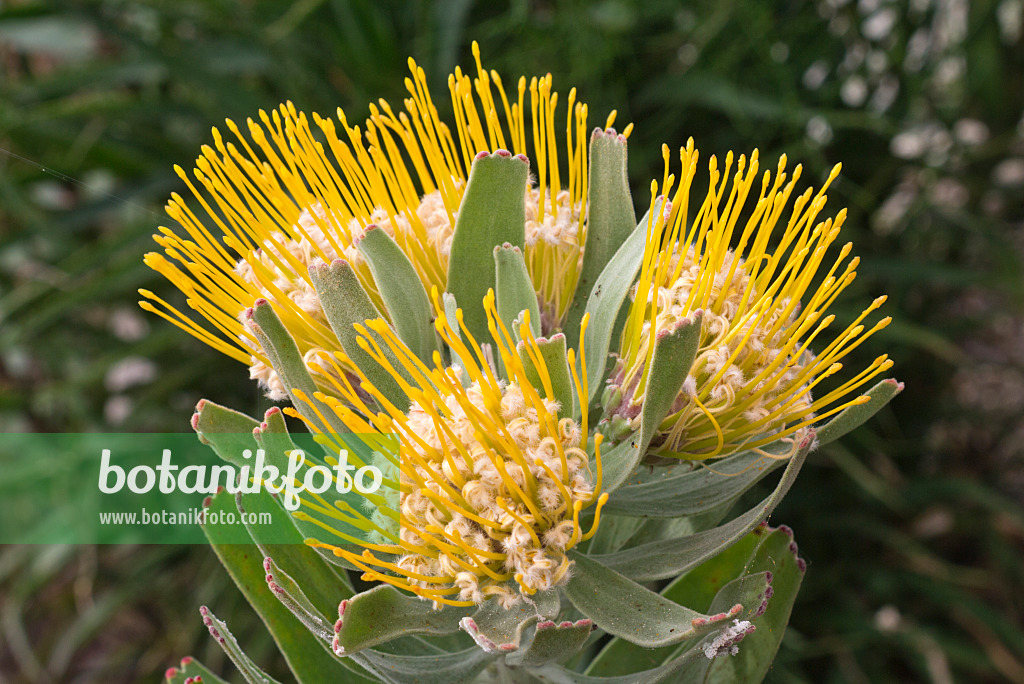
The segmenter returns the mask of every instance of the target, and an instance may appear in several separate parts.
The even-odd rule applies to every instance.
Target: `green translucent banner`
[[[216,525],[221,543],[297,544],[308,538],[331,544],[360,541],[378,541],[398,533],[397,440],[387,435],[281,435],[259,447],[251,434],[217,434],[213,445],[200,443],[195,434],[5,434],[0,442],[0,544],[206,544],[206,529]]]

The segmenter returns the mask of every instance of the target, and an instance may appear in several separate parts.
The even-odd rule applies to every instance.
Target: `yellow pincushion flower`
[[[528,315],[519,327],[519,345],[498,316],[492,290],[484,302],[494,349],[509,380],[500,380],[492,357],[472,337],[457,309],[457,322],[449,321],[434,289],[437,332],[465,365],[445,366],[437,353],[432,368],[422,362],[396,337],[384,320],[366,321],[361,346],[397,378],[409,377],[402,387],[413,403],[407,413],[396,408],[363,377],[362,385],[385,410],[376,413],[348,381],[336,382],[332,389],[339,399],[319,392],[314,398],[328,404],[351,431],[363,434],[396,434],[400,443],[396,466],[400,490],[398,510],[383,511],[401,524],[396,531],[358,514],[357,526],[374,531],[381,543],[365,541],[328,528],[339,540],[364,547],[362,554],[338,543],[316,542],[364,571],[364,579],[384,581],[442,605],[475,605],[493,596],[507,607],[526,596],[565,584],[572,564],[565,553],[595,533],[607,495],[601,493],[600,435],[596,440],[593,459],[587,453],[587,411],[584,405],[580,422],[558,415],[562,408],[553,395],[551,378],[538,345],[548,341],[532,336]],[[596,503],[594,523],[584,532],[579,512]],[[402,368],[395,368],[369,331],[381,336]],[[586,396],[585,378],[574,372],[577,396]],[[542,390],[533,387],[527,365],[535,368]],[[338,355],[323,354],[322,364],[334,364]],[[569,364],[574,367],[575,353],[569,350]],[[301,413],[286,408],[289,414],[302,418]],[[317,424],[306,420],[311,429],[319,431]]]
[[[218,350],[250,366],[273,399],[284,399],[285,390],[240,316],[258,297],[270,301],[308,361],[321,351],[341,349],[326,319],[307,268],[315,262],[349,261],[377,308],[387,315],[373,277],[358,248],[359,239],[371,224],[384,229],[408,256],[425,287],[445,289],[452,236],[472,160],[478,151],[504,149],[530,157],[537,183],[526,187],[525,259],[538,294],[543,332],[555,331],[566,315],[582,264],[588,183],[587,108],[570,89],[562,119],[550,76],[519,80],[514,92],[507,93],[497,72],[484,70],[474,42],[477,75],[472,78],[457,68],[448,81],[455,125],[443,123],[427,88],[425,72],[411,60],[404,111],[396,112],[383,100],[372,106],[364,128],[350,125],[343,111],[337,110],[338,122],[299,112],[290,102],[241,126],[227,120],[233,143],[213,129],[213,147],[205,146],[191,177],[178,166],[176,170],[195,198],[191,203],[174,193],[167,206],[168,214],[184,228],[187,236],[163,227],[155,238],[165,252],[147,254],[146,263],[177,285],[198,317],[188,315],[145,289],[143,305]],[[562,144],[568,161],[565,176],[559,168]],[[341,358],[339,372],[351,374],[351,364]],[[565,122],[564,144],[554,133]],[[322,387],[330,385],[326,377],[315,378]]]
[[[637,428],[655,336],[676,326],[683,319],[699,320],[700,334],[696,359],[670,412],[660,425],[650,450],[664,456],[705,459],[763,446],[869,399],[850,394],[893,364],[884,354],[844,383],[817,398],[812,393],[821,381],[841,371],[843,357],[891,321],[886,317],[868,329],[861,322],[886,300],[880,296],[854,321],[824,345],[817,341],[836,319],[827,309],[856,276],[857,258],[848,259],[853,245],[846,243],[834,257],[827,256],[846,218],[845,208],[833,218],[818,220],[827,198],[825,192],[840,170],[837,164],[817,194],[810,187],[793,202],[786,221],[782,218],[802,172],[798,165],[787,183],[786,157],[782,156],[774,176],[765,170],[754,206],[748,207],[748,197],[759,175],[758,152],[738,158],[735,174],[729,184],[734,157],[730,151],[721,171],[714,156],[709,163],[709,190],[694,214],[690,206],[691,186],[699,164],[692,139],[680,151],[682,179],[656,228],[650,230],[641,270],[618,351],[619,358],[604,394],[606,428],[613,433]],[[676,180],[669,172],[669,151],[666,145],[662,193],[669,196]]]

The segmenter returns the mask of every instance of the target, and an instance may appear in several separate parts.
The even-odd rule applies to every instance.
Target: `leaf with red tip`
[[[239,670],[249,684],[272,684],[278,682],[264,672],[243,652],[234,636],[229,631],[226,624],[215,616],[206,606],[202,606],[200,610],[201,616],[211,635],[218,643]]]
[[[494,288],[496,280],[493,251],[495,247],[507,243],[523,250],[525,243],[525,194],[530,166],[518,157],[496,154],[478,154],[472,164],[467,185],[459,209],[452,240],[446,289],[455,296],[463,309],[465,325],[478,342],[482,343],[489,339],[487,319],[482,302],[489,289]]]
[[[467,615],[467,610],[448,606],[438,610],[433,609],[430,602],[404,595],[392,586],[382,584],[342,602],[339,608],[339,618],[334,627],[333,649],[338,656],[348,656],[382,643],[404,636],[419,634],[436,635],[450,634],[459,631],[459,621]]]
[[[208,400],[201,400],[198,405],[193,421],[193,426],[201,440],[210,445],[221,459],[238,467],[248,465],[243,457],[244,450],[256,448],[256,444],[252,436],[252,430],[260,424],[249,416],[217,404]]]
[[[549,338],[536,338],[538,350],[552,387],[552,399],[559,402],[558,418],[571,417],[574,413],[574,391],[567,359],[566,338],[562,333],[558,333]],[[547,394],[536,364],[530,354],[525,342],[518,342],[516,350],[531,383],[543,397]]]
[[[313,604],[299,585],[275,563],[271,556],[263,559],[268,588],[306,627],[309,631],[326,641],[332,640],[333,631],[328,621]]]
[[[471,636],[480,648],[489,653],[508,654],[528,646],[533,637],[532,627],[539,622],[552,619],[557,616],[560,606],[557,590],[537,593],[530,602],[520,602],[507,609],[502,607],[495,598],[486,602],[470,616],[463,618],[460,622],[460,627]]]
[[[533,638],[528,648],[517,651],[506,656],[506,661],[509,665],[523,667],[536,667],[565,658],[578,652],[590,636],[595,626],[590,619],[582,619],[576,622],[569,621],[558,624],[552,621],[539,622],[534,626],[535,632]]]
[[[743,639],[735,656],[716,659],[712,664],[707,682],[718,684],[755,684],[762,681],[772,662],[785,632],[792,608],[803,578],[805,565],[795,551],[791,536],[781,528],[774,530],[766,530],[749,567],[750,572],[771,572],[771,592],[760,615],[752,620],[757,630]]]
[[[590,618],[603,630],[637,645],[648,648],[671,645],[716,631],[723,623],[739,614],[742,608],[720,616],[707,615],[674,602],[640,585],[589,557],[574,551],[569,554],[575,563],[573,574],[565,590],[567,596],[577,609]]]
[[[582,264],[573,301],[568,312],[564,328],[572,348],[578,345],[579,325],[587,306],[587,299],[595,282],[609,261],[623,243],[638,226],[629,187],[627,171],[627,143],[611,130],[594,129],[589,148],[589,189],[587,202],[586,233]]]
[[[167,673],[167,680],[168,684],[183,684],[189,678],[194,678],[198,677],[206,684],[228,684],[225,680],[219,677],[210,670],[204,665],[191,656],[188,656],[182,659],[178,668],[170,668]]]
[[[325,676],[350,677],[344,681],[364,682],[373,680],[365,678],[357,665],[337,660],[331,653],[329,643],[309,631],[269,589],[263,564],[264,555],[251,540],[244,526],[238,519],[235,497],[226,491],[212,497],[211,510],[222,520],[228,520],[228,514],[234,514],[235,524],[226,523],[203,525],[203,529],[215,552],[233,580],[247,600],[260,616],[296,678],[301,683],[322,681]],[[249,543],[238,543],[239,536],[244,534]]]

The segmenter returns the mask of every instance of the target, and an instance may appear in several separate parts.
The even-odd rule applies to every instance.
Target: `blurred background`
[[[1024,682],[1024,42],[1024,0],[850,0],[788,1],[550,0],[417,2],[334,0],[104,0],[0,4],[0,431],[186,431],[194,403],[202,396],[256,414],[269,407],[238,365],[135,306],[139,287],[170,296],[172,288],[141,265],[169,193],[183,190],[172,165],[191,166],[212,127],[291,99],[299,109],[330,115],[339,105],[356,121],[379,96],[400,103],[408,54],[424,66],[443,104],[446,76],[456,64],[471,65],[470,40],[479,39],[485,63],[509,78],[551,71],[560,93],[575,85],[596,126],[612,108],[636,126],[630,141],[630,175],[638,198],[661,172],[660,143],[677,147],[693,136],[703,156],[759,148],[766,167],[783,153],[805,165],[804,181],[817,185],[836,161],[844,172],[830,193],[830,213],[849,206],[844,234],[862,257],[860,276],[836,309],[841,322],[882,292],[895,323],[857,352],[862,363],[888,352],[908,389],[874,422],[814,455],[773,521],[792,525],[810,568],[769,682]],[[199,620],[198,605],[214,601],[251,654],[274,670],[270,641],[208,548],[150,547],[0,547],[0,682],[154,682],[183,655],[194,653],[216,669],[229,670]]]

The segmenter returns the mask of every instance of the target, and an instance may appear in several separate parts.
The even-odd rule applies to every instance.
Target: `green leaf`
[[[674,474],[666,473],[657,478],[636,484],[626,484],[615,491],[608,500],[605,510],[619,512],[623,514],[651,517],[671,517],[692,515],[734,499],[748,490],[764,477],[787,460],[782,458],[775,458],[751,451],[746,451],[709,464],[699,463],[691,470]],[[670,470],[682,470],[684,466],[670,466]]]
[[[710,662],[699,648],[694,647],[667,664],[656,668],[619,676],[608,677],[592,676],[568,670],[558,665],[547,665],[530,672],[547,684],[702,684]]]
[[[463,684],[473,680],[479,672],[497,657],[474,647],[463,651],[434,655],[404,655],[390,654],[368,649],[354,656],[367,668],[388,684]]]
[[[772,572],[772,593],[765,612],[754,620],[757,630],[747,635],[739,645],[739,653],[735,656],[716,659],[711,666],[708,682],[719,684],[755,684],[762,681],[772,663],[786,629],[795,599],[804,575],[806,564],[797,556],[797,549],[788,528],[780,527],[765,534],[750,565],[750,572]]]
[[[646,445],[641,449],[639,431],[609,449],[602,448],[603,488],[607,492],[614,492],[628,479],[642,459],[646,451]]]
[[[531,329],[535,337],[540,335],[541,320],[537,296],[524,259],[522,249],[507,242],[494,248],[493,256],[495,264],[495,293],[498,316],[511,334],[518,337],[518,325],[514,324],[522,311],[529,311]]]
[[[390,371],[375,360],[362,346],[368,342],[360,338],[369,337],[375,341],[392,367],[406,377],[404,370],[387,344],[364,327],[367,320],[375,320],[381,318],[379,313],[359,282],[358,277],[348,262],[340,259],[328,264],[313,264],[308,272],[319,295],[326,316],[340,343],[345,354],[355,366],[359,368],[369,381],[386,399],[403,412],[409,409],[409,400]],[[347,430],[334,430],[339,433]],[[365,330],[365,336],[359,329]]]
[[[328,580],[333,571],[329,566],[325,574],[320,564],[313,563],[314,557],[340,568],[356,569],[354,565],[329,550],[305,545],[305,539],[319,539],[326,531],[315,522],[286,512],[278,500],[265,491],[254,494],[243,494],[240,507],[255,513],[266,512],[275,520],[271,526],[251,526],[249,530],[265,553],[285,562],[285,569],[294,574],[300,565],[319,575],[317,586],[329,587],[337,583],[347,588],[330,597],[323,605],[325,612],[333,613],[339,600],[350,597],[353,593],[347,577]],[[287,454],[298,448],[289,435],[283,414],[277,406],[266,411],[264,422],[254,432],[257,444],[265,450],[266,463],[287,473],[288,465]],[[365,500],[355,490],[344,494],[332,493],[334,500],[345,499],[351,506],[362,506]],[[341,542],[339,538],[333,542],[361,554],[363,548]],[[324,522],[331,522],[315,511],[300,509],[303,514],[319,518]],[[298,471],[300,480],[310,464],[307,456],[307,463]],[[280,514],[288,517],[288,527],[279,519]],[[287,530],[289,526],[295,529],[294,535]],[[348,440],[347,436],[336,436],[340,440]],[[280,549],[273,553],[275,543]],[[294,559],[289,563],[285,557]]]
[[[417,634],[444,635],[459,631],[460,621],[468,614],[465,609],[447,606],[435,611],[430,602],[406,596],[390,585],[380,585],[342,602],[339,608],[339,623],[335,628],[336,637],[334,649],[338,655],[347,656],[399,637]]]
[[[255,428],[259,427],[259,423],[251,417],[204,399],[198,403],[192,419],[192,425],[201,441],[211,446],[221,459],[236,466],[240,467],[247,464],[242,454],[247,449],[252,450],[256,445],[252,435]]]
[[[590,555],[599,554],[604,554],[616,551],[623,547],[638,531],[647,521],[637,517],[608,514],[606,504],[596,533],[582,549]]]
[[[631,547],[656,541],[671,539],[694,534],[707,530],[719,524],[730,511],[736,500],[734,499],[694,515],[671,518],[651,518],[639,519],[642,523],[637,532],[628,539],[624,547]]]
[[[171,668],[168,669],[165,676],[168,684],[184,684],[186,679],[196,677],[201,677],[203,684],[227,684],[226,681],[218,676],[192,656],[187,656],[181,659],[179,667]]]
[[[276,683],[277,681],[265,673],[242,651],[235,638],[228,629],[226,623],[218,619],[206,606],[202,606],[199,611],[210,633],[229,657],[249,684],[267,684]]]
[[[299,528],[300,523],[287,512],[274,497],[262,489],[256,493],[239,493],[236,502],[239,511],[247,515],[246,528],[263,556],[272,558],[279,567],[290,576],[297,578],[321,613],[330,615],[337,609],[338,603],[354,594],[347,576],[338,574],[315,549],[304,543],[309,534]],[[250,520],[265,520],[269,516],[270,524],[250,524]]]
[[[514,156],[503,150],[489,154],[483,151],[474,159],[456,221],[450,252],[447,291],[453,294],[463,308],[465,324],[478,343],[488,339],[487,319],[482,302],[488,291],[495,287],[494,247],[508,243],[523,249],[525,244],[525,193],[528,181],[529,163],[523,155]]]
[[[699,320],[682,319],[673,330],[664,332],[656,337],[655,346],[648,378],[649,383],[642,410],[641,429],[630,436],[603,455],[603,486],[606,491],[614,492],[629,478],[645,455],[658,425],[670,408],[692,364],[700,333]],[[589,355],[591,327],[588,326],[587,349]],[[633,241],[632,236],[623,249],[627,248]],[[590,396],[596,393],[591,384]],[[618,253],[612,262],[619,258]]]
[[[204,524],[203,529],[215,552],[233,580],[247,600],[260,616],[296,678],[299,682],[319,682],[326,676],[357,676],[351,665],[341,663],[330,654],[327,643],[310,632],[271,591],[266,581],[263,555],[254,543],[237,544],[238,537],[248,534],[240,521],[233,524]],[[207,515],[215,514],[223,521],[229,513],[238,519],[234,496],[225,491],[211,497]],[[229,651],[232,658],[247,677],[245,666]]]
[[[605,370],[616,320],[641,268],[648,232],[658,225],[665,202],[659,198],[653,209],[640,222],[632,233],[615,253],[597,279],[587,301],[585,313],[591,314],[584,339],[587,358],[587,375],[591,403],[604,386]]]
[[[383,230],[375,226],[369,226],[357,243],[357,248],[367,261],[379,292],[398,336],[420,360],[430,363],[433,352],[438,348],[437,337],[432,324],[433,314],[428,295],[417,272],[408,257],[391,237]]]
[[[641,413],[641,443],[648,446],[662,421],[671,409],[692,366],[699,346],[701,330],[701,312],[696,312],[691,316],[675,322],[671,330],[662,331],[657,333],[650,367],[647,372],[646,385]]]
[[[571,347],[577,347],[580,322],[587,307],[588,297],[596,280],[612,257],[637,226],[627,175],[627,145],[625,137],[615,133],[613,129],[605,130],[596,127],[591,137],[589,153],[589,185],[587,205],[586,232],[582,265],[574,296],[564,327]]]
[[[863,404],[848,407],[827,423],[817,429],[818,446],[823,446],[841,437],[859,426],[871,418],[893,398],[903,390],[904,385],[894,379],[886,379],[873,386],[866,394],[870,397],[869,401]]]
[[[451,293],[445,292],[442,295],[442,301],[446,317],[455,336],[461,341],[462,337],[461,331],[457,323],[458,317],[458,306],[455,298]],[[466,367],[465,363],[454,349],[449,347],[448,350],[450,357],[450,365],[455,366]],[[472,381],[468,373],[462,373],[462,384],[468,387]]]
[[[643,544],[610,554],[594,556],[594,560],[628,577],[641,581],[662,579],[673,576],[697,565],[705,559],[712,557],[754,529],[767,518],[791,487],[804,461],[813,441],[813,435],[806,437],[799,450],[791,459],[778,484],[770,495],[742,515],[721,526],[689,536]]]
[[[269,302],[264,299],[258,299],[246,313],[249,327],[260,343],[265,354],[284,385],[294,408],[314,425],[319,425],[325,433],[342,433],[347,431],[344,425],[335,415],[329,406],[314,397],[318,390],[308,371],[296,344]],[[300,399],[296,392],[301,392],[317,408],[316,412],[306,401]],[[327,424],[317,415],[317,410],[327,420]]]
[[[761,608],[762,599],[757,597],[756,601],[744,600],[735,591],[723,592],[723,588],[736,578],[744,576],[751,564],[752,556],[764,536],[762,530],[758,529],[716,556],[704,562],[676,579],[661,592],[662,596],[680,604],[712,614],[728,610],[737,603],[743,603],[749,611]],[[610,641],[593,660],[586,670],[587,674],[604,676],[621,675],[659,666],[671,661],[680,648],[685,650],[685,646],[668,646],[656,649],[644,649],[619,637]],[[762,592],[766,578],[761,572],[760,580]],[[743,590],[741,584],[733,590]]]
[[[603,630],[637,645],[650,648],[674,644],[715,631],[728,619],[739,614],[738,610],[719,616],[710,616],[680,605],[638,584],[602,564],[599,560],[571,551],[570,556],[575,562],[573,574],[565,590],[567,596],[577,609],[589,617]]]
[[[535,634],[528,648],[511,653],[506,656],[506,662],[511,666],[535,667],[567,657],[578,652],[593,632],[593,622],[588,619],[582,619],[576,622],[567,621],[557,624],[553,621],[540,622],[535,627]]]
[[[487,600],[472,616],[467,616],[460,621],[460,627],[471,636],[479,647],[489,653],[510,653],[529,645],[534,634],[529,629],[539,622],[556,617],[559,611],[559,599],[557,591],[539,592],[532,602],[522,601],[507,609],[502,607],[496,599]]]
[[[537,348],[551,384],[552,393],[548,395],[535,362],[532,358],[525,342],[518,342],[516,351],[523,363],[527,376],[531,383],[542,395],[559,402],[558,418],[571,417],[574,413],[574,392],[567,357],[565,334],[557,333],[549,338],[536,338]]]
[[[264,562],[264,569],[266,573],[266,580],[270,590],[310,632],[324,640],[329,640],[333,637],[332,626],[326,619],[324,615],[310,600],[295,580],[278,566],[271,557],[265,557]]]

